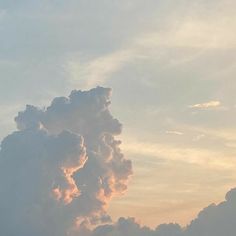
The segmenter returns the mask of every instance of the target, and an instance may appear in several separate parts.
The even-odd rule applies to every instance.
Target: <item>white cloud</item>
[[[183,132],[172,130],[167,130],[166,133],[167,134],[180,135],[180,136],[184,134]]]
[[[202,109],[218,108],[221,106],[221,102],[219,101],[208,101],[210,102],[200,103],[188,106],[191,108]]]

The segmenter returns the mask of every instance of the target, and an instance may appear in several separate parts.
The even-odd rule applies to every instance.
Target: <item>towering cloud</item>
[[[1,197],[0,206],[0,224],[1,234],[14,236],[19,235],[29,236],[33,235],[40,236],[62,236],[76,234],[79,225],[95,224],[111,220],[106,212],[109,201],[115,196],[123,193],[127,188],[127,181],[132,172],[131,162],[125,159],[119,147],[120,142],[114,138],[121,133],[121,125],[118,120],[113,118],[109,111],[111,90],[106,88],[98,87],[89,91],[73,91],[68,98],[64,97],[55,98],[47,109],[41,109],[28,105],[25,111],[19,113],[15,119],[18,130],[4,139],[1,145],[0,158],[0,180],[1,184],[0,193]]]

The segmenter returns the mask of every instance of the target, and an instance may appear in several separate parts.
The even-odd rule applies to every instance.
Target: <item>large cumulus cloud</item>
[[[127,181],[132,172],[131,162],[125,159],[119,147],[120,141],[114,138],[121,133],[121,125],[118,120],[113,118],[109,111],[111,90],[106,88],[98,87],[89,91],[73,91],[68,98],[64,97],[55,98],[49,107],[42,109],[27,105],[26,110],[19,113],[15,119],[18,130],[5,138],[1,144],[0,159],[0,181],[1,185],[0,192],[1,196],[0,207],[0,224],[1,232],[5,235],[22,235],[26,236],[31,235],[60,236],[71,235],[77,231],[77,226],[85,224],[95,224],[111,220],[106,212],[109,201],[115,196],[123,193],[127,188]]]

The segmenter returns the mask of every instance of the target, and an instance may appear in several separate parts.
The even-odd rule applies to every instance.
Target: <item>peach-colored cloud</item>
[[[80,193],[80,191],[77,185],[76,184],[75,180],[73,177],[74,174],[82,168],[87,160],[87,157],[85,152],[84,152],[82,157],[78,158],[78,159],[77,163],[73,163],[72,162],[71,166],[67,166],[61,167],[61,170],[65,179],[65,183],[63,184],[65,187],[60,186],[60,185],[52,190],[54,196],[58,201],[61,200],[66,204],[67,204],[71,203],[74,198],[79,197]],[[73,164],[75,165],[73,167],[72,163]]]

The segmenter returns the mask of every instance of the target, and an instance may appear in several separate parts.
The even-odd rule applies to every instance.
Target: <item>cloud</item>
[[[236,189],[232,189],[226,194],[225,201],[217,205],[216,204],[212,204],[206,208],[201,211],[196,219],[192,221],[190,225],[186,228],[186,236],[196,236],[200,235],[205,236],[219,236],[224,235],[231,236],[235,235],[236,227],[235,223],[236,213]]]
[[[155,157],[159,159],[160,158],[164,160],[171,161],[178,161],[186,163],[189,163],[201,166],[205,168],[214,169],[216,170],[219,169],[233,170],[235,167],[235,160],[231,156],[225,157],[224,151],[218,152],[214,150],[204,148],[192,147],[183,147],[172,144],[148,142],[135,141],[135,138],[127,138],[126,141],[122,145],[123,149],[127,154],[132,155],[139,155]],[[221,157],[224,156],[224,159]]]
[[[132,166],[130,161],[125,159],[120,149],[120,141],[114,137],[121,133],[122,126],[118,120],[112,117],[109,110],[111,89],[99,87],[88,91],[72,91],[69,97],[58,97],[53,100],[50,106],[45,109],[41,109],[27,104],[25,111],[19,113],[15,120],[19,130],[7,136],[2,142],[0,154],[1,198],[0,206],[1,212],[1,232],[5,235],[46,235],[54,235],[61,236],[76,234],[78,224],[95,224],[111,220],[106,211],[111,198],[122,194],[126,191],[129,177],[132,173]]]
[[[65,131],[56,136],[48,134],[44,129],[33,128],[22,131],[15,132],[4,139],[1,146],[0,161],[1,191],[0,189],[1,199],[0,207],[1,211],[1,220],[0,225],[2,234],[7,235],[52,235],[55,233],[59,235],[64,235],[66,230],[71,227],[76,216],[71,205],[66,206],[71,200],[80,194],[78,189],[75,185],[72,180],[73,171],[68,174],[63,170],[68,170],[73,166],[74,170],[78,170],[82,168],[86,160],[86,155],[85,148],[82,137],[72,133]],[[54,191],[57,187],[61,195],[59,203],[54,197]],[[69,215],[68,210],[71,212]]]
[[[147,227],[143,226],[136,222],[134,218],[120,218],[115,224],[111,225],[107,224],[107,225],[100,226],[91,231],[88,230],[83,236],[124,236],[122,235],[131,236],[200,236],[223,236],[221,235],[233,236],[235,235],[236,227],[235,223],[236,213],[236,189],[232,189],[226,194],[225,201],[218,204],[212,204],[201,211],[195,219],[188,225],[184,228],[182,228],[177,224],[164,224],[160,225],[154,230]]]
[[[188,68],[191,63],[202,62],[202,57],[206,58],[214,51],[221,52],[236,48],[236,37],[233,30],[236,19],[231,9],[235,7],[235,3],[227,4],[223,4],[220,0],[211,8],[204,3],[199,3],[195,6],[191,3],[184,1],[186,3],[176,6],[174,2],[170,4],[168,14],[161,19],[162,25],[159,25],[154,19],[148,23],[153,27],[144,27],[134,34],[131,34],[125,44],[120,45],[114,49],[100,55],[94,55],[90,58],[84,61],[82,60],[83,56],[77,53],[77,55],[72,54],[64,66],[69,76],[69,82],[74,86],[82,86],[86,88],[106,83],[116,73],[127,71],[127,67],[132,67],[133,63],[137,63],[137,59],[142,59],[142,67],[147,66],[158,59],[161,64],[157,66],[162,70],[168,67],[172,71],[176,68],[188,65]],[[208,72],[208,77],[211,76],[215,77],[219,76],[220,66],[216,74],[215,69],[212,73],[210,66],[205,69],[203,64],[203,70]],[[230,63],[223,67],[220,73],[227,71]],[[172,56],[175,48],[177,51],[177,56]],[[154,76],[152,84],[156,82],[157,76]],[[156,2],[154,4],[153,9],[157,8]],[[209,7],[207,12],[202,9]],[[156,73],[156,66],[152,73]],[[182,16],[184,10],[186,16]],[[147,15],[144,21],[148,19]],[[190,14],[186,14],[187,10]],[[159,16],[162,13],[158,12]]]
[[[117,222],[112,225],[108,225],[99,226],[92,231],[91,231],[85,226],[81,227],[79,235],[88,236],[142,236],[183,236],[183,229],[177,224],[164,224],[160,225],[154,230],[150,229],[150,228],[145,226],[141,226],[138,222],[136,222],[134,218],[125,218],[121,217]]]
[[[225,10],[225,7],[221,8],[217,15],[210,15],[211,23],[200,14],[192,20],[181,18],[187,13],[193,14],[194,10],[191,5],[198,7],[197,2],[184,1],[176,5],[187,6],[184,12],[173,6],[175,1],[154,1],[150,5],[143,1],[142,7],[137,7],[137,0],[128,2],[135,6],[137,13],[127,11],[128,18],[124,19],[123,15],[117,14],[116,10],[128,1],[117,2],[116,7],[107,7],[108,0],[93,4],[83,1],[76,1],[77,8],[70,4],[56,3],[50,9],[45,0],[41,3],[11,4],[16,10],[16,17],[13,12],[9,12],[10,21],[2,28],[5,33],[2,33],[4,49],[2,53],[3,57],[24,61],[23,65],[14,69],[10,67],[9,72],[2,74],[3,85],[1,94],[4,102],[9,95],[17,99],[22,99],[22,94],[33,97],[38,93],[45,94],[45,90],[50,90],[65,91],[66,84],[62,82],[64,78],[58,79],[58,73],[63,74],[60,65],[66,60],[65,55],[81,52],[83,60],[78,60],[80,66],[75,65],[75,78],[77,73],[86,74],[85,79],[92,75],[91,85],[97,82],[104,82],[120,69],[125,73],[124,66],[135,56],[129,57],[124,56],[125,60],[121,60],[117,49],[122,45],[127,45],[123,32],[128,32],[126,36],[131,40],[137,38],[132,28],[137,27],[141,33],[141,37],[137,37],[144,46],[136,46],[131,51],[133,55],[145,48],[144,57],[149,58],[148,64],[147,62],[130,69],[135,73],[120,77],[127,83],[127,79],[138,80],[141,76],[147,82],[152,75],[152,81],[159,85],[164,94],[172,94],[164,97],[163,102],[182,99],[186,101],[192,99],[196,102],[196,97],[192,98],[183,88],[187,87],[192,95],[194,89],[199,97],[199,91],[204,90],[199,101],[207,98],[203,95],[212,91],[205,91],[207,86],[201,82],[201,86],[195,86],[194,78],[199,83],[199,78],[210,76],[199,76],[198,72],[208,72],[213,66],[215,75],[223,77],[219,67],[215,71],[215,62],[205,55],[200,57],[202,48],[210,54],[210,49],[228,50],[235,46],[234,24],[235,18],[225,21],[225,17],[234,15],[233,6],[231,13]],[[161,150],[168,158],[181,158],[183,154],[186,160],[191,160],[188,156],[194,153],[193,158],[196,162],[203,159],[201,154],[192,149],[187,153],[173,147],[168,151],[168,144]],[[210,58],[220,58],[218,62],[225,69],[234,61],[227,50],[226,55],[218,54]],[[177,71],[172,68],[167,68],[170,73],[157,73],[157,71],[165,71],[165,65],[172,64],[179,66],[178,62],[184,64],[189,60],[194,62],[194,67],[179,67]],[[167,50],[164,54],[160,49],[165,47],[190,48],[194,47],[197,51],[188,56],[181,50],[176,52]],[[52,118],[50,135],[58,135],[56,128],[57,118]],[[184,86],[179,82],[178,77],[189,77],[191,74],[191,82]],[[204,5],[214,1],[199,1],[205,9],[214,9],[212,5]],[[77,183],[80,195],[88,185],[84,183]],[[153,142],[151,150],[155,155],[159,157],[159,146],[155,147]],[[84,63],[83,56],[88,54],[95,56],[92,60]],[[165,2],[167,12],[162,10],[155,3]],[[153,89],[155,97],[161,101],[161,94],[157,89]],[[214,161],[215,155],[221,156],[214,151],[206,154]],[[136,95],[129,90],[129,96],[122,92],[125,100]],[[161,124],[155,118],[155,122],[148,122],[152,128],[157,124]],[[139,145],[140,151],[151,154],[147,148],[143,150],[143,145]],[[131,87],[139,94],[137,83],[133,83]],[[179,27],[167,28],[175,22],[180,22]],[[174,85],[170,93],[165,93],[167,86]],[[230,1],[220,1],[221,5],[228,6]],[[150,14],[150,9],[153,9],[154,18],[148,18]],[[155,60],[161,57],[164,67]],[[150,24],[154,24],[154,20],[161,24],[155,24],[153,28],[149,29]],[[146,67],[144,73],[140,75],[139,69]],[[150,60],[154,65],[154,69],[149,69]],[[163,20],[161,12],[170,19]],[[224,22],[223,24],[215,24],[215,20]],[[148,97],[152,94],[150,90],[144,97]],[[169,8],[174,8],[174,17]],[[149,55],[149,51],[155,51],[154,55]],[[234,87],[233,83],[223,83]],[[127,107],[136,99],[130,100]],[[28,126],[22,122],[19,126]],[[137,95],[142,99],[146,101],[143,96]],[[27,7],[35,4],[37,7]],[[16,50],[6,50],[12,47]],[[198,61],[193,61],[198,55]],[[55,16],[55,9],[59,16]],[[39,11],[38,4],[42,6]],[[81,173],[81,168],[76,172]],[[114,39],[120,43],[114,43]],[[171,77],[171,83],[167,79]],[[138,114],[143,113],[139,109]],[[29,46],[27,39],[31,42]],[[26,92],[32,91],[30,95]],[[140,11],[143,17],[140,18]],[[225,90],[224,86],[219,87]],[[207,10],[205,15],[209,15]],[[141,32],[146,30],[151,32]],[[36,37],[39,33],[41,37]],[[205,65],[200,65],[199,61]],[[139,119],[143,121],[143,116]],[[59,122],[64,122],[61,118]],[[69,7],[60,7],[65,5]],[[157,12],[156,8],[161,10]],[[142,20],[143,24],[139,25]],[[85,21],[82,19],[90,19]]]
[[[146,35],[146,38],[138,39],[138,43],[144,45],[168,47],[179,47],[201,49],[205,50],[210,49],[233,49],[236,47],[235,40],[235,33],[231,31],[233,26],[233,22],[235,22],[235,16],[229,15],[226,20],[218,19],[216,22],[213,16],[209,20],[209,17],[203,16],[204,20],[190,16],[192,17],[187,16],[180,24],[175,24],[162,33],[152,32]]]
[[[167,130],[166,133],[167,134],[179,135],[183,135],[183,132],[172,130]]]
[[[208,101],[210,102],[200,103],[188,106],[191,108],[202,109],[218,108],[220,107],[221,103],[220,101]]]
[[[124,50],[119,50],[114,52],[107,55],[101,56],[90,61],[86,62],[81,62],[76,60],[72,60],[67,63],[65,67],[69,74],[70,82],[74,87],[74,85],[78,86],[78,85],[88,88],[95,86],[99,84],[103,84],[116,72],[123,68],[123,66],[135,57],[133,50],[126,49],[128,50],[122,49]]]

